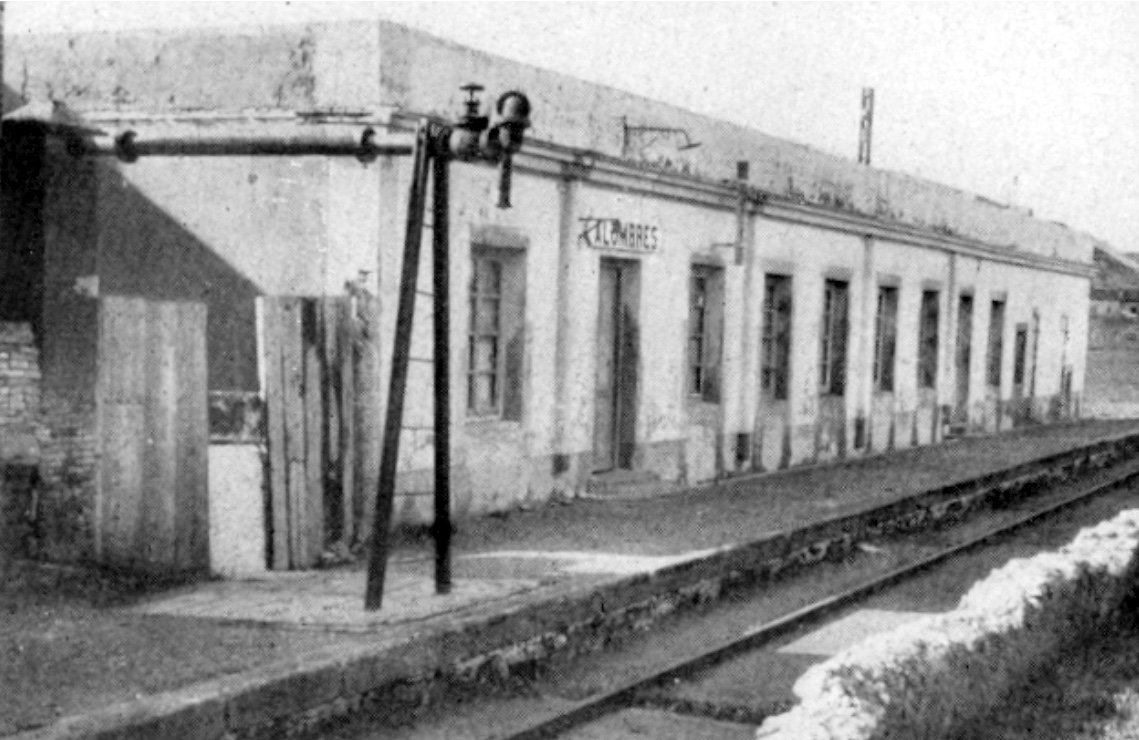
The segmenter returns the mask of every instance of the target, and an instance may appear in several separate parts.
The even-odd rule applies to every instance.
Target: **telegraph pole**
[[[858,163],[867,165],[871,165],[871,151],[874,108],[874,88],[863,88],[861,98],[861,114],[859,134]]]

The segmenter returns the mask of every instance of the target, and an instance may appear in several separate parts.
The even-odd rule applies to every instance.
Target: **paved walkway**
[[[842,464],[762,475],[654,498],[581,499],[461,523],[455,542],[455,589],[447,597],[433,594],[431,542],[402,546],[392,555],[383,611],[368,614],[362,610],[363,567],[294,574],[271,574],[251,580],[206,583],[151,596],[140,602],[97,608],[88,599],[48,598],[41,582],[30,595],[9,587],[0,594],[0,709],[0,736],[50,723],[65,716],[231,674],[276,665],[310,651],[346,651],[407,643],[586,589],[599,587],[763,537],[767,534],[858,511],[1101,440],[1139,431],[1139,421],[1041,427],[996,437],[972,438]]]
[[[1006,436],[966,438],[937,447],[921,448],[841,464],[762,475],[651,498],[587,499],[471,521],[460,527],[455,548],[455,589],[446,596],[435,595],[432,584],[433,561],[429,541],[420,550],[406,547],[392,555],[383,611],[368,614],[360,608],[365,581],[362,569],[275,574],[256,579],[200,585],[186,591],[158,597],[134,609],[138,612],[286,626],[361,631],[452,614],[525,594],[554,591],[566,584],[600,583],[637,573],[649,573],[772,533],[875,506],[1139,428],[1139,422],[1110,422],[1039,428]]]

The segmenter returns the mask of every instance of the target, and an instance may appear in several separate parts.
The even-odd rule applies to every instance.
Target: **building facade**
[[[498,174],[489,164],[451,165],[453,496],[457,514],[472,515],[591,490],[601,495],[629,486],[673,487],[941,442],[949,434],[998,431],[1078,416],[1085,371],[1092,238],[968,193],[862,165],[641,97],[462,48],[392,23],[270,29],[20,38],[5,50],[9,98],[4,155],[29,161],[4,197],[23,199],[7,213],[4,321],[33,325],[40,351],[43,439],[67,436],[101,452],[67,484],[41,494],[39,518],[71,517],[73,532],[55,556],[161,569],[210,567],[223,574],[312,565],[331,549],[366,541],[389,368],[411,167],[404,151],[423,117],[455,118],[462,110],[461,84],[476,80],[492,94],[523,89],[533,102],[533,127],[514,163],[513,208],[496,209]],[[396,519],[411,523],[430,518],[433,448],[430,300],[422,297],[417,308],[399,471]],[[364,139],[389,147],[358,158],[347,143]],[[429,250],[424,250],[420,292],[430,294]]]
[[[1139,418],[1139,266],[1132,255],[1123,254],[1104,244],[1097,244],[1094,254],[1095,273],[1090,292],[1090,317],[1084,411],[1087,416],[1097,418]]]

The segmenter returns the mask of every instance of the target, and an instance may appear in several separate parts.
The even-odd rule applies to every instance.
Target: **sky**
[[[1125,252],[1139,249],[1139,3],[961,3],[507,2],[225,2],[7,2],[5,34],[100,29],[289,23],[352,18],[386,18],[486,51],[641,94],[854,159],[857,149],[861,88],[875,88],[873,165],[907,172],[1033,210],[1040,217],[1060,221],[1104,239]]]

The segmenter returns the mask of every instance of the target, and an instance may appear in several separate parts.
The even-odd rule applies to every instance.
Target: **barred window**
[[[687,391],[689,395],[700,397],[703,401],[715,402],[719,401],[719,373],[723,299],[722,269],[703,265],[693,265],[690,279],[689,302]]]
[[[467,412],[473,416],[496,416],[510,420],[521,419],[521,373],[523,300],[522,275],[524,254],[512,250],[477,247],[472,247],[472,268],[469,292],[469,314],[467,380]]]
[[[881,392],[892,392],[894,388],[894,376],[896,348],[898,288],[889,286],[880,286],[878,292],[873,377],[874,389]]]

